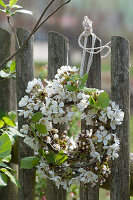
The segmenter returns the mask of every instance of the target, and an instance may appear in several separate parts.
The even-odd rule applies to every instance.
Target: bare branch
[[[61,8],[65,5],[69,3],[71,0],[69,0],[63,3],[49,15],[38,27],[34,30],[33,34],[44,24],[47,20]]]
[[[17,42],[19,49],[20,47],[20,46],[18,38],[16,32],[16,30],[12,25],[10,21],[10,16],[7,16],[7,19],[8,23],[12,30],[15,36],[15,38]]]
[[[59,151],[55,149],[52,145],[47,143],[47,145],[53,152],[57,154],[58,152],[59,154]]]
[[[86,167],[90,166],[94,164],[98,161],[97,159],[93,159],[92,161],[88,163],[76,164],[69,166],[72,168],[79,168]]]
[[[13,58],[14,58],[14,56],[20,52],[25,46],[34,33],[44,24],[47,20],[61,8],[65,5],[69,3],[71,0],[67,0],[67,1],[63,3],[58,7],[40,24],[39,24],[44,15],[48,9],[55,0],[52,0],[48,5],[40,17],[35,26],[30,34],[21,46],[21,47],[16,50],[13,54],[5,59],[0,65],[1,68],[3,65],[4,65]]]
[[[43,17],[46,12],[55,0],[51,0],[51,1],[45,9],[38,20],[35,26],[32,31],[32,32],[37,28]]]

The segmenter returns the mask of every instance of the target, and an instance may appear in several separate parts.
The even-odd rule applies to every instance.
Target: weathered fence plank
[[[130,183],[130,187],[129,185],[130,189],[130,196],[133,196],[133,153],[130,153],[130,162],[129,160],[130,166],[130,182],[129,180]],[[110,190],[111,184],[111,174],[107,179],[105,183],[102,183],[104,184],[99,187],[107,190]],[[111,168],[111,164],[110,162],[110,166]]]
[[[124,120],[124,121],[120,127],[118,127],[116,131],[120,140],[120,147],[119,158],[115,160],[112,164],[112,168],[111,189],[111,200],[128,200],[130,199],[129,178],[129,129],[129,119],[130,115],[129,110],[129,103],[130,99],[129,92],[129,44],[127,40],[121,37],[119,37],[113,36],[111,42],[112,53],[111,60],[111,78],[112,98],[120,107],[124,112],[125,113]]]
[[[66,38],[59,34],[54,32],[50,32],[49,35],[48,52],[48,79],[52,80],[57,72],[57,69],[64,65],[68,65],[68,52],[69,46],[67,38]],[[61,186],[59,190],[57,188],[51,181],[47,180],[47,187],[46,194],[47,200],[65,200],[66,198],[66,192]],[[63,126],[58,126],[59,133],[64,129],[65,125]]]
[[[16,102],[14,97],[14,99],[12,99],[13,95],[16,96],[15,93],[14,81],[12,78],[8,78],[10,79],[1,79],[0,82],[0,110],[2,110],[8,113],[9,111],[14,110],[15,110],[16,106]],[[10,33],[5,30],[2,28],[0,28],[0,63],[7,57],[10,55],[11,45],[11,37]],[[15,185],[9,181],[7,187],[0,188],[0,199],[5,200],[17,200],[17,189]],[[10,166],[15,170],[17,169],[16,166],[10,163]],[[5,67],[4,65],[3,68]]]
[[[98,54],[94,54],[93,61],[89,72],[89,76],[87,82],[87,87],[93,88],[97,88],[101,89],[101,57],[99,52]],[[98,200],[99,198],[99,188],[98,183],[93,189],[89,183],[87,186],[87,188],[84,188],[83,184],[81,184],[80,191],[80,200]],[[89,55],[87,52],[85,60],[84,74],[86,72],[88,60],[89,59]],[[87,47],[91,47],[92,41],[92,37],[90,36],[88,40]],[[96,40],[95,47],[99,47],[100,46],[100,42],[97,38]],[[82,130],[86,130],[87,128],[84,121],[82,123]]]
[[[16,78],[17,96],[17,100],[18,104],[20,100],[25,94],[25,90],[29,81],[33,80],[34,76],[33,59],[33,38],[32,38],[25,47],[20,53],[16,55]],[[21,189],[18,192],[18,200],[34,200],[35,198],[35,169],[28,170],[20,169],[20,160],[21,158],[33,155],[33,150],[30,148],[24,143],[22,138],[20,138],[18,139],[19,149],[18,151],[19,155],[19,180],[21,185]],[[21,45],[25,39],[26,39],[29,34],[29,32],[21,28],[19,28],[18,30],[17,28],[17,33],[18,39]],[[24,118],[18,116],[18,124],[19,130],[25,122]]]
[[[10,89],[11,79],[1,79],[0,82],[0,109],[1,109],[6,112],[9,112],[11,108],[11,102],[12,104],[11,97],[11,91]],[[10,33],[5,30],[1,28],[0,29],[0,63],[2,63],[2,62],[6,57],[10,55],[11,41],[11,37]],[[5,67],[4,65],[3,68]]]

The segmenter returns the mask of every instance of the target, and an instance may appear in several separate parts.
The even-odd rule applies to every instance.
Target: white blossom
[[[23,107],[26,106],[29,100],[29,97],[27,95],[25,96],[21,99],[19,103],[19,107]]]
[[[103,142],[104,145],[107,145],[109,140],[111,139],[111,134],[107,134],[109,133],[105,130],[104,131],[100,131],[98,130],[95,135],[96,135],[98,142]]]
[[[48,135],[46,143],[47,142],[49,145],[51,143],[51,139]]]
[[[28,82],[28,85],[26,91],[28,93],[30,93],[33,88],[38,82],[36,78],[32,81]]]
[[[64,107],[64,102],[60,102],[59,107],[62,107],[60,108]]]
[[[27,134],[29,130],[29,126],[26,124],[27,125],[23,125],[22,128],[21,130],[20,128],[20,132],[26,134]]]
[[[59,137],[58,133],[57,135],[56,133],[54,136],[54,139],[58,139]]]
[[[5,78],[9,77],[9,74],[5,72],[2,70],[0,70],[0,77]]]

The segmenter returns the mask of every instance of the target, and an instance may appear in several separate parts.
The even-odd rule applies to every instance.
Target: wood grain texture
[[[57,72],[57,69],[64,65],[68,65],[68,52],[69,48],[68,39],[62,35],[58,33],[54,32],[49,32],[48,36],[49,40],[48,49],[48,79],[51,80],[52,80]]]
[[[13,82],[11,78],[9,79],[0,79],[0,109],[5,110],[3,111],[8,112],[12,110],[13,109],[14,109],[15,102],[12,101],[12,93],[14,92],[13,89]],[[3,60],[10,55],[11,45],[11,36],[9,32],[1,28],[0,29],[0,62],[1,64]],[[1,67],[3,68],[6,66]]]
[[[64,65],[68,65],[68,52],[69,46],[67,38],[66,38],[60,34],[53,32],[49,32],[48,39],[49,43],[48,41],[48,79],[52,80],[57,72],[57,69]],[[47,185],[46,196],[47,200],[66,200],[66,192],[61,186],[59,190],[51,181],[47,180]],[[60,127],[59,125],[55,127],[59,129],[59,133],[64,130],[65,130],[65,125],[61,125]]]
[[[15,91],[16,93],[15,85],[15,81],[11,78],[7,79],[0,79],[0,110],[2,110],[8,113],[9,111],[14,110],[15,110],[16,106],[16,98]],[[2,28],[0,28],[0,62],[1,64],[3,60],[10,55],[11,45],[11,37],[10,33]],[[1,187],[0,190],[0,199],[5,200],[17,200],[17,188],[9,179],[8,184],[6,187]],[[17,166],[10,164],[11,167],[12,165],[15,171],[17,168]],[[4,69],[5,65],[1,68]]]
[[[3,60],[8,56],[10,56],[11,44],[11,37],[10,33],[6,30],[0,27],[0,62],[1,64]],[[4,65],[3,68],[5,67]]]
[[[25,47],[20,53],[16,55],[16,77],[17,97],[17,101],[19,104],[20,99],[25,95],[25,91],[28,82],[34,79],[33,57],[33,38],[32,38]],[[30,148],[24,143],[22,138],[18,138],[18,142],[19,148],[18,152],[19,154],[18,159],[19,157],[19,179],[21,186],[21,190],[19,190],[18,195],[18,200],[34,200],[35,198],[35,169],[28,170],[20,169],[20,159],[28,156],[32,156],[33,154],[33,150]],[[18,30],[17,28],[17,33],[20,44],[21,45],[25,39],[26,39],[29,34],[29,32],[21,28],[19,28]],[[19,130],[22,126],[22,125],[26,123],[23,117],[19,117],[18,115],[18,124]]]
[[[116,131],[118,136],[120,139],[120,147],[119,158],[115,160],[112,164],[112,168],[111,187],[111,200],[128,200],[130,199],[129,190],[129,141],[129,116],[130,118],[129,107],[130,96],[129,87],[129,42],[125,39],[121,37],[114,36],[111,40],[111,47],[112,51],[111,60],[111,80],[112,98],[120,107],[124,112],[125,113],[124,120],[124,121],[120,127],[118,127]]]
[[[101,57],[99,52],[98,54],[94,54],[93,59],[93,61],[90,69],[88,78],[86,86],[92,88],[96,88],[101,89]],[[93,189],[89,183],[87,186],[87,188],[84,188],[83,184],[81,182],[80,191],[80,200],[99,200],[99,188],[98,183]],[[84,73],[86,73],[87,65],[89,57],[89,55],[90,54],[86,53],[85,62]],[[87,47],[91,47],[92,45],[92,38],[91,36],[88,38]],[[86,130],[87,128],[84,121],[82,121],[82,130]],[[100,45],[100,41],[97,39],[96,38],[95,47],[99,47]]]

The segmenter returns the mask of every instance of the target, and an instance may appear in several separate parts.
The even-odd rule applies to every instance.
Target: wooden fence
[[[107,182],[103,187],[110,189],[110,196],[111,200],[130,200],[130,184],[129,175],[130,171],[129,162],[129,119],[130,115],[129,108],[129,101],[130,97],[129,90],[129,44],[126,39],[118,36],[113,36],[111,40],[111,89],[112,99],[118,104],[125,114],[123,125],[119,127],[116,131],[121,141],[120,150],[120,157],[112,163],[112,173]],[[33,38],[32,38],[25,47],[16,57],[16,93],[14,83],[12,79],[6,80],[0,80],[0,108],[8,112],[9,111],[16,108],[15,99],[14,97],[17,96],[17,102],[25,95],[25,91],[28,81],[32,80],[34,76],[33,57]],[[19,189],[17,193],[14,185],[10,184],[5,188],[0,188],[0,199],[5,200],[35,200],[35,169],[27,170],[20,169],[20,158],[27,156],[33,155],[33,151],[24,144],[22,138],[18,138],[18,156],[16,149],[12,160],[18,163],[18,175],[21,186],[21,190]],[[69,65],[69,43],[67,38],[55,32],[49,32],[48,50],[49,48],[48,57],[48,79],[53,79],[58,69],[63,65]],[[100,53],[95,55],[94,54],[93,62],[89,73],[89,77],[87,83],[87,87],[101,88],[101,58]],[[0,63],[10,54],[11,36],[8,32],[3,29],[0,29]],[[67,200],[66,192],[62,187],[58,190],[52,182],[47,180],[46,199],[49,200]],[[85,189],[81,183],[80,192],[80,200],[99,200],[99,187],[98,183],[93,189],[89,184]],[[30,32],[20,28],[16,31],[21,45]],[[18,116],[18,126],[19,130],[25,122],[23,118]],[[88,47],[91,46],[91,36],[88,40]],[[98,38],[95,45],[97,48],[100,44]],[[87,64],[89,55],[87,54],[85,59]],[[83,120],[82,125],[82,129],[86,128]],[[61,130],[63,127],[59,127]]]

